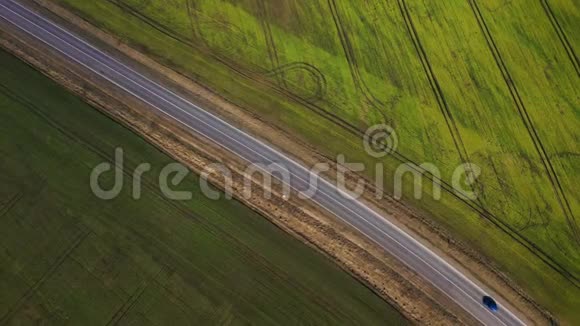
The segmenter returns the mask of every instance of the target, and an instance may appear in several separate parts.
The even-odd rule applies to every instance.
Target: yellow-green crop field
[[[444,192],[440,201],[429,196],[429,185],[422,200],[413,199],[410,187],[405,187],[405,201],[432,216],[434,220],[492,260],[534,298],[566,322],[580,321],[580,288],[580,228],[577,216],[580,204],[577,186],[580,182],[579,156],[580,104],[580,67],[576,52],[580,43],[580,3],[573,0],[455,0],[451,1],[403,0],[274,0],[107,0],[91,1],[57,0],[93,23],[113,33],[167,65],[200,82],[272,124],[297,135],[331,157],[343,152],[352,161],[374,164],[378,161],[365,154],[360,141],[367,127],[383,122],[395,128],[400,143],[396,152],[384,159],[386,184],[392,183],[394,170],[402,163],[432,163],[441,170],[441,178],[426,172],[424,179],[442,185]],[[450,185],[454,168],[467,161],[481,167],[481,175],[472,188],[480,194],[474,201],[456,195]],[[374,170],[365,172],[372,178]]]

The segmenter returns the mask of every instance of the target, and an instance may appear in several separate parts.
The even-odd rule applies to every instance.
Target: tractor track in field
[[[385,123],[389,120],[382,108],[386,106],[382,101],[374,96],[366,84],[362,76],[361,75],[359,66],[347,32],[344,27],[344,25],[340,16],[338,7],[335,0],[328,0],[329,7],[344,53],[355,86],[374,110],[382,116]]]
[[[276,41],[271,30],[271,24],[268,15],[269,11],[265,0],[256,0],[258,9],[258,17],[261,23],[269,54],[272,64],[272,68],[269,72],[265,73],[265,76],[271,76],[279,79],[278,81],[279,85],[290,92],[292,92],[286,77],[286,72],[294,70],[303,70],[313,77],[317,87],[311,96],[306,97],[296,94],[303,98],[303,100],[311,102],[322,99],[326,92],[327,86],[327,82],[323,73],[315,66],[306,62],[291,62],[283,64],[280,61],[278,49],[276,45]]]
[[[574,50],[574,49],[569,41],[567,36],[560,24],[549,3],[549,0],[539,0],[545,13],[547,17],[554,29],[561,43],[564,48],[566,53],[578,76],[580,77],[580,62]]]
[[[423,68],[444,119],[448,128],[458,154],[462,163],[467,165],[471,162],[459,130],[444,95],[443,91],[435,74],[426,52],[422,44],[417,31],[413,22],[412,17],[407,7],[405,0],[397,0],[399,8],[407,29],[408,34],[412,42]],[[476,178],[474,183],[471,187],[472,191],[477,191],[482,192],[483,187],[479,183]],[[479,206],[486,210],[485,206],[479,195],[477,199]],[[474,173],[470,168],[467,172]]]
[[[194,39],[189,39],[181,35],[164,24],[150,17],[138,9],[131,6],[123,2],[119,2],[115,0],[104,0],[118,7],[126,13],[131,15],[164,35],[193,49],[202,49],[192,41]],[[210,51],[212,47],[207,41],[202,32],[203,28],[199,25],[199,20],[196,16],[197,10],[192,2],[188,1],[184,8],[187,12],[193,14],[190,16],[192,22],[190,24],[193,30],[192,37],[197,37],[195,40],[204,43],[201,45]],[[244,68],[247,72],[258,75],[263,74],[269,70],[259,65],[247,62]],[[223,26],[228,27],[230,32],[229,36],[234,39],[239,31],[226,23],[223,23]],[[246,39],[242,39],[247,47],[252,47],[252,44]],[[227,60],[223,56],[222,60]]]
[[[560,206],[562,209],[573,238],[578,246],[580,243],[580,231],[579,229],[565,193],[562,187],[555,169],[536,129],[526,107],[524,102],[504,60],[498,47],[488,26],[476,0],[467,0],[474,14],[480,29],[485,39],[489,49],[500,71],[516,107],[519,115],[526,129],[547,173],[548,177]]]
[[[580,288],[580,279],[576,276],[568,271],[555,261],[538,246],[519,233],[514,227],[506,223],[480,205],[475,204],[470,206],[475,209],[474,210],[487,219],[494,225],[507,234],[515,241],[526,248],[554,270],[571,282],[575,287]],[[408,11],[405,4],[405,0],[398,0],[400,10],[411,34],[417,34],[412,24],[410,13]],[[418,52],[422,50],[420,46],[417,50]]]
[[[127,12],[133,15],[149,26],[172,39],[194,48],[227,67],[240,76],[272,90],[307,108],[317,114],[342,128],[349,133],[362,139],[365,131],[358,128],[352,124],[311,102],[307,101],[291,92],[286,91],[271,82],[260,77],[258,74],[250,72],[246,69],[230,61],[207,48],[198,46],[192,42],[174,34],[171,30],[164,28],[157,22],[133,10]],[[580,288],[580,279],[568,271],[548,255],[540,248],[517,232],[514,228],[504,222],[492,213],[481,207],[478,203],[463,197],[455,192],[450,184],[443,180],[434,176],[428,171],[420,168],[413,160],[398,152],[391,153],[391,155],[401,163],[412,163],[411,168],[420,173],[429,180],[441,186],[444,191],[464,204],[476,213],[490,221],[495,226],[529,251],[553,270],[572,283],[575,287]],[[191,76],[184,72],[177,66],[173,68],[169,68],[185,78],[191,79]],[[111,0],[107,0],[111,3],[118,6],[118,3]],[[216,93],[208,89],[211,93]]]
[[[312,76],[317,86],[315,91],[311,95],[307,97],[301,96],[304,100],[310,102],[314,102],[320,100],[324,98],[327,92],[327,81],[325,75],[315,66],[306,62],[292,62],[287,64],[283,64],[276,69],[269,72],[265,75],[269,76],[287,72],[294,70],[301,70],[306,72]]]
[[[53,276],[61,265],[69,258],[73,251],[79,247],[83,241],[93,232],[85,229],[83,225],[78,225],[78,232],[71,242],[56,259],[42,275],[39,279],[35,281],[9,309],[2,317],[0,320],[0,325],[8,325],[14,316],[31,297],[35,295],[43,284]]]
[[[302,70],[309,74],[317,86],[310,96],[303,96],[295,94],[313,105],[312,103],[323,99],[327,90],[327,81],[325,75],[315,66],[306,62],[299,62],[281,63],[279,57],[275,39],[271,30],[270,24],[267,18],[268,13],[268,9],[263,0],[256,0],[259,7],[259,18],[263,30],[269,57],[273,67],[268,71],[258,71],[261,69],[252,70],[247,67],[239,68],[245,70],[268,77],[272,77],[277,80],[278,84],[270,87],[278,87],[286,91],[291,92],[289,85],[290,81],[287,80],[286,73],[295,70]],[[197,13],[199,12],[192,0],[186,0],[188,15],[193,36],[198,40],[204,43],[205,47],[211,51],[211,47],[206,40],[202,32],[203,28],[201,27],[200,20]],[[173,38],[178,37],[179,41],[191,47],[196,47],[189,41],[185,40],[171,32],[168,28],[164,28]],[[220,56],[224,61],[229,60],[224,56]],[[151,19],[154,24],[159,23]],[[214,55],[219,56],[215,52]]]
[[[3,204],[0,208],[0,218],[2,218],[12,210],[20,201],[24,197],[24,193],[21,191],[17,191],[14,195],[10,197],[8,201],[4,203]]]
[[[228,33],[230,40],[229,45],[235,41],[245,45],[245,47],[251,47],[250,42],[243,34],[239,27],[228,22],[220,21],[216,20],[212,21],[209,20],[202,23],[193,4],[188,4],[189,20],[193,30],[193,39],[184,38],[183,36],[172,31],[161,23],[139,12],[133,11],[132,14],[159,31],[179,42],[193,49],[198,49],[202,48],[208,52],[214,52],[212,46],[206,37],[203,31],[209,27],[221,29]],[[268,72],[267,68],[251,62],[244,62],[244,68],[246,72],[258,75]],[[235,49],[229,48],[223,48],[219,56],[225,60],[235,61],[236,60],[228,57],[235,55]],[[194,42],[198,41],[201,45],[197,46]],[[217,56],[219,54],[213,53]]]
[[[139,301],[151,283],[158,283],[158,278],[164,273],[171,269],[167,266],[162,266],[158,272],[152,277],[145,278],[141,283],[125,301],[119,308],[106,324],[105,326],[120,325],[122,321],[125,317],[133,308]]]
[[[268,13],[267,8],[266,9],[267,4],[262,0],[256,0],[258,11],[257,9],[258,19],[261,24],[263,31],[267,49],[268,49],[268,53],[272,66],[271,71],[278,71],[279,73],[273,76],[278,79],[278,83],[283,87],[287,89],[288,87],[285,77],[284,71],[280,70],[280,61],[275,41],[272,33],[270,24],[267,17]]]
[[[200,47],[193,42],[177,35],[172,31],[156,21],[128,7],[129,13],[159,32],[167,36],[172,39],[197,50],[208,56],[227,67],[237,74],[260,85],[275,91],[283,95],[300,104],[351,133],[355,135],[364,135],[364,131],[362,131],[353,124],[322,108],[314,103],[303,98],[277,85],[263,76],[269,72],[265,71],[255,71],[234,63],[230,60],[216,53],[206,44]],[[178,71],[174,68],[170,68],[185,78],[190,79],[192,77],[179,70],[180,66],[177,66]],[[305,65],[315,67],[305,62],[296,62],[295,64]],[[112,0],[106,0],[117,6],[118,4]],[[196,12],[195,8],[191,7],[190,12]],[[206,42],[201,35],[199,41]],[[197,20],[193,17],[192,20]],[[216,92],[209,90],[213,93]]]
[[[106,326],[119,325],[124,318],[139,301],[149,284],[148,280],[144,280],[136,289],[119,308],[106,324]]]

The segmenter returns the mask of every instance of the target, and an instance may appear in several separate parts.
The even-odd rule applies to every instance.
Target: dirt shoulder
[[[341,223],[327,213],[293,196],[286,202],[277,191],[271,199],[262,198],[259,180],[254,179],[254,189],[252,197],[235,196],[280,227],[333,259],[343,268],[358,278],[392,304],[411,320],[424,324],[476,323],[444,295],[423,282],[417,275],[368,240]],[[43,47],[23,35],[2,33],[1,45],[39,69],[44,73],[85,99],[97,108],[142,136],[161,150],[200,173],[211,163],[220,162],[234,170],[234,194],[241,194],[243,179],[241,174],[245,167],[244,162],[217,146],[193,135],[175,122],[156,114],[154,110],[67,63],[60,62]],[[227,120],[284,150],[309,167],[320,161],[333,164],[331,160],[306,144],[300,142],[285,132],[265,123],[247,111],[223,99],[219,95],[133,49],[114,37],[103,32],[63,8],[45,0],[34,0],[43,8],[64,19],[74,28],[115,49],[147,67],[146,73],[170,82],[177,91],[187,94],[192,100],[217,113]],[[418,212],[393,199],[387,199],[379,202],[371,198],[366,198],[367,202],[378,210],[388,213],[394,222],[440,254],[467,274],[475,276],[527,317],[530,324],[546,324],[549,316],[492,265],[465,246],[453,240],[449,235],[432,223],[426,214]],[[225,188],[224,180],[216,172],[210,175],[210,181],[220,188]],[[351,174],[348,179],[353,183],[358,180],[358,176]]]

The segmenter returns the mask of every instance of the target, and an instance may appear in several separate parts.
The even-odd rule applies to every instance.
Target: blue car
[[[498,306],[494,299],[489,296],[483,296],[482,301],[483,304],[490,310],[494,312],[498,311]]]

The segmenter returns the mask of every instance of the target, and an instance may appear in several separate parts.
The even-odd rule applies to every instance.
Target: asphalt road
[[[290,174],[289,183],[294,190],[301,191],[308,189],[312,180],[318,183],[318,190],[310,199],[368,237],[443,292],[481,323],[488,325],[520,325],[524,323],[499,302],[499,311],[492,313],[481,302],[483,296],[490,293],[484,290],[485,286],[469,279],[429,249],[360,201],[343,192],[329,182],[309,172],[309,170],[270,145],[266,144],[191,102],[121,62],[131,59],[115,57],[91,45],[81,37],[67,31],[63,28],[12,0],[0,0],[0,19],[10,24],[3,24],[27,33],[55,50],[72,64],[81,66],[170,117],[176,120],[197,134],[207,138],[249,162],[267,165],[275,162],[285,167]]]

